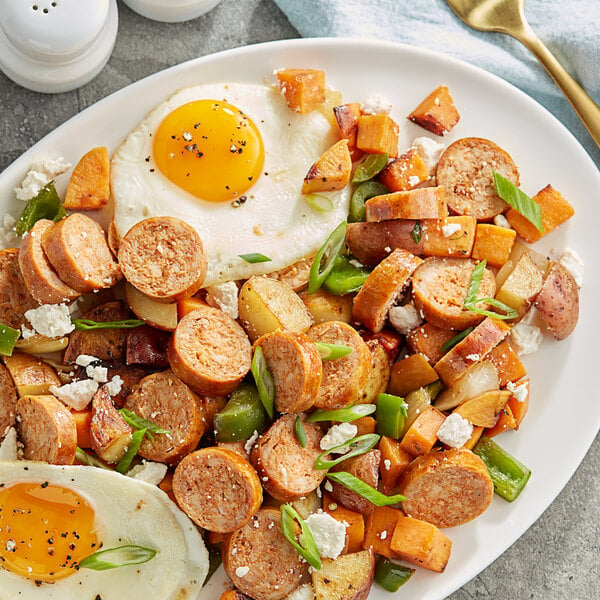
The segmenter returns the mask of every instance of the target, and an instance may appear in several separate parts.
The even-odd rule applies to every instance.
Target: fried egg
[[[70,600],[101,598],[105,600],[145,600],[149,598],[172,599],[195,598],[208,572],[208,555],[201,536],[193,524],[159,488],[111,471],[82,466],[59,466],[33,462],[13,462],[0,462],[0,598],[4,600],[20,598],[36,598]],[[136,545],[157,550],[156,555],[146,563],[126,566],[100,571],[75,567],[80,561],[98,550],[118,547],[125,545]]]
[[[349,189],[326,193],[335,206],[331,212],[323,212],[308,204],[301,192],[303,179],[310,167],[338,138],[327,119],[317,110],[303,116],[290,110],[281,94],[268,85],[232,84],[209,84],[183,89],[155,108],[114,153],[111,165],[111,183],[116,231],[121,237],[137,222],[151,216],[173,216],[185,220],[198,231],[208,256],[208,270],[204,286],[248,277],[280,269],[317,252],[333,229],[348,216]],[[270,262],[250,264],[238,256],[258,252],[270,258]]]

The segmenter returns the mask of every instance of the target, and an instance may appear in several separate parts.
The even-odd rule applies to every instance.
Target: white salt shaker
[[[78,88],[93,79],[105,65],[113,49],[118,26],[117,0],[0,0],[0,69],[19,85],[39,92],[54,93],[63,92]]]
[[[216,6],[222,0],[123,0],[124,3],[137,13],[149,19],[165,22],[182,22],[196,18],[204,14]]]

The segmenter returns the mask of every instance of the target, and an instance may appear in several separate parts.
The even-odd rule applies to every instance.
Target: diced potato
[[[412,189],[429,178],[428,167],[415,149],[410,149],[407,153],[403,154],[393,161],[389,163],[379,176],[380,181],[392,191],[404,191]]]
[[[520,318],[527,311],[532,301],[542,288],[544,274],[533,261],[528,253],[523,253],[514,268],[496,294],[496,299],[513,308],[518,312]]]
[[[284,69],[277,72],[277,77],[279,81],[281,91],[284,96],[289,107],[293,110],[302,114],[305,114],[312,111],[324,102],[326,98],[325,93],[325,74],[322,70],[308,69],[294,69]]]
[[[332,294],[321,288],[314,293],[302,292],[299,295],[302,300],[311,314],[316,324],[328,321],[342,321],[346,323],[350,323],[352,319],[352,295],[339,296]]]
[[[488,428],[494,427],[497,422],[501,412],[504,408],[512,393],[504,390],[486,392],[461,404],[453,411],[461,416],[475,426]]]
[[[239,312],[240,320],[253,343],[261,336],[269,332],[282,330],[306,332],[313,323],[313,319],[309,311],[298,295],[288,286],[282,282],[270,278],[257,276],[247,280],[240,291],[239,300]]]
[[[67,188],[64,205],[67,210],[97,210],[102,208],[107,204],[109,196],[109,182],[110,178],[109,171],[110,166],[107,147],[96,147],[85,154],[74,168]]]
[[[376,402],[378,395],[385,392],[390,378],[390,365],[386,351],[380,343],[375,340],[371,340],[366,342],[371,354],[371,367],[366,385],[356,402],[359,403],[371,404]]]
[[[477,260],[486,260],[488,265],[496,267],[501,267],[508,261],[516,235],[516,230],[485,223],[481,223],[477,225],[474,244],[471,257]]]
[[[424,239],[423,246],[423,256],[451,257],[462,258],[467,257],[471,255],[476,233],[476,228],[477,222],[474,216],[452,216],[442,219],[434,219],[422,221],[422,235]],[[461,228],[448,237],[445,233],[445,226],[454,226],[458,224]]]
[[[388,391],[393,394],[404,397],[409,393],[417,388],[427,385],[438,379],[437,373],[422,354],[414,354],[397,362],[392,366],[390,384],[389,382]]]
[[[337,121],[334,113],[335,107],[336,107],[342,104],[342,94],[337,90],[329,89],[325,89],[325,100],[316,109],[327,119],[334,130],[337,129]]]
[[[386,114],[377,114],[373,115],[363,115],[359,117],[358,124],[357,140],[356,144],[358,149],[368,153],[387,153],[389,157],[394,158],[398,156],[398,139],[399,127],[397,123]]]
[[[540,206],[542,222],[544,233],[540,232],[533,224],[522,216],[519,212],[512,208],[506,213],[506,217],[512,226],[523,239],[530,243],[534,243],[542,237],[550,232],[574,215],[574,209],[562,195],[550,185],[548,185],[535,195],[532,199]]]
[[[343,189],[348,183],[350,179],[352,168],[352,162],[348,148],[348,140],[342,139],[327,150],[320,157],[310,168],[304,179],[302,190],[302,194],[308,194],[329,191],[334,191]]]
[[[300,515],[305,520],[309,515],[318,511],[323,507],[322,499],[313,491],[305,496],[292,502],[291,503],[293,507]]]
[[[335,559],[323,559],[321,570],[312,570],[311,576],[316,600],[362,600],[366,599],[374,577],[375,560],[372,552],[368,550],[363,550],[358,552],[342,555]]]
[[[173,331],[177,328],[178,310],[178,303],[161,303],[147,296],[127,282],[125,289],[126,300],[130,308],[138,318],[155,328],[167,331]]]
[[[23,352],[31,354],[48,354],[64,350],[69,344],[69,337],[55,338],[50,338],[40,335],[35,335],[26,339],[23,338],[18,340],[15,344],[15,348]]]
[[[12,356],[7,356],[3,357],[4,362],[14,382],[19,397],[31,395],[45,395],[50,393],[50,387],[53,386],[61,387],[61,383],[60,379],[54,369],[47,363],[38,357],[21,352],[13,352]]]
[[[101,388],[95,395],[92,401],[92,416],[90,426],[90,431],[92,447],[99,456],[108,463],[118,463],[125,453],[132,439],[132,430],[115,407],[109,394],[105,388]]]
[[[420,103],[409,115],[408,119],[437,135],[441,136],[446,134],[458,123],[460,116],[455,106],[447,86],[439,86]]]

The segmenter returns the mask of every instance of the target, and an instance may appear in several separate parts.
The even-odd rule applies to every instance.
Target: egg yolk
[[[38,581],[49,582],[63,578],[73,573],[75,565],[98,549],[98,542],[94,528],[94,511],[89,502],[74,490],[46,483],[19,482],[0,489],[0,559],[2,566],[15,574]]]
[[[153,146],[154,159],[161,173],[174,184],[201,199],[217,202],[230,201],[238,198],[254,184],[261,172],[264,161],[264,147],[261,135],[255,123],[237,107],[224,101],[210,100],[198,100],[178,107],[164,118],[155,134]]]

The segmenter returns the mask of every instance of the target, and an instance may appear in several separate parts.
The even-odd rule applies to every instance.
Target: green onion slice
[[[250,253],[246,254],[238,255],[241,259],[248,263],[253,264],[265,262],[270,262],[272,259],[263,254],[259,253]]]
[[[137,453],[146,434],[146,429],[145,428],[134,431],[127,450],[115,469],[120,473],[124,474],[129,468],[133,459]]]
[[[295,420],[295,432],[299,443],[302,448],[305,448],[307,443],[307,437],[306,432],[303,425],[301,417],[298,415]]]
[[[281,527],[284,535],[288,541],[306,560],[313,568],[319,570],[321,567],[321,559],[311,531],[309,527],[293,507],[289,504],[284,504],[280,506],[281,514]],[[297,541],[294,524],[294,520],[299,523],[302,532]]]
[[[143,418],[125,408],[121,408],[118,412],[119,412],[127,424],[133,428],[138,430],[142,429],[146,429],[146,433],[151,440],[153,440],[151,433],[164,434],[170,433],[170,431],[162,428],[154,423]]]
[[[466,337],[473,331],[474,327],[472,326],[460,332],[442,345],[441,350],[444,353],[450,350]]]
[[[333,268],[335,258],[338,254],[345,240],[347,223],[344,221],[332,232],[313,260],[310,271],[308,292],[313,293],[319,289],[330,273]]]
[[[98,551],[82,560],[77,566],[77,568],[86,568],[99,571],[122,567],[130,565],[141,564],[149,561],[157,554],[157,550],[135,545],[126,545],[122,546]]]
[[[391,191],[383,184],[376,181],[367,181],[356,188],[352,194],[350,202],[349,215],[349,222],[364,222],[366,219],[366,209],[365,202],[371,198],[389,193]]]
[[[353,348],[345,345],[337,344],[333,344],[321,342],[316,342],[317,348],[322,361],[339,359],[349,354],[353,351]]]
[[[144,321],[137,319],[131,319],[119,321],[98,322],[90,319],[71,319],[76,331],[82,331],[98,329],[123,329],[139,327],[139,326],[144,325]]]
[[[330,410],[317,410],[306,419],[306,422],[320,422],[324,421],[345,422],[351,422],[375,412],[377,407],[373,404],[363,404],[355,405],[351,404],[348,406],[340,409]]]
[[[513,208],[536,227],[542,233],[544,233],[540,206],[530,197],[519,189],[517,186],[497,172],[493,170],[493,176],[496,189],[498,195]]]
[[[321,212],[330,212],[334,209],[334,205],[332,201],[329,197],[319,194],[308,194],[304,196],[305,201],[314,209]]]
[[[19,330],[11,328],[10,326],[4,324],[0,324],[0,355],[11,356],[13,352],[15,345],[21,334]]]
[[[81,448],[77,447],[76,452],[75,458],[80,462],[86,465],[104,469],[112,471],[113,470],[97,458],[87,453]]]
[[[370,501],[372,503],[379,507],[399,503],[408,499],[400,494],[391,496],[387,496],[380,492],[357,477],[347,472],[341,471],[342,472],[329,473],[325,476],[333,481],[340,484]]]
[[[352,439],[344,443],[325,451],[318,456],[314,464],[314,469],[319,470],[325,470],[329,469],[343,461],[352,457],[364,454],[373,448],[379,441],[381,437],[377,434],[366,434]],[[330,460],[325,460],[325,456],[331,453],[343,454],[337,458]]]
[[[421,241],[423,232],[421,221],[416,221],[410,234],[415,244],[417,244]]]
[[[464,303],[465,306],[477,302],[477,298],[482,279],[484,274],[487,263],[485,258],[474,267],[469,283],[466,297]]]
[[[352,180],[352,184],[362,183],[366,182],[374,178],[386,165],[389,157],[387,153],[378,153],[376,154],[369,154],[357,167]]]
[[[273,379],[268,369],[268,366],[261,346],[257,346],[254,352],[251,365],[251,371],[255,381],[261,401],[269,416],[272,420],[274,413],[274,400],[275,392]]]

